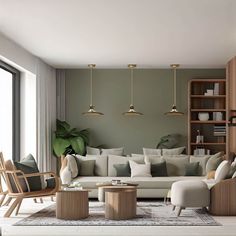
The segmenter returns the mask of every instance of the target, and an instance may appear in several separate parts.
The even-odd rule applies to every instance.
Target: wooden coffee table
[[[101,187],[105,192],[105,217],[106,219],[115,220],[125,220],[133,218],[137,217],[136,216],[137,194],[137,186],[103,186]]]
[[[69,191],[65,190],[61,190],[56,193],[56,218],[60,219],[71,220],[77,220],[87,218],[89,214],[89,209],[88,194],[89,190],[78,190],[74,191],[70,190]]]

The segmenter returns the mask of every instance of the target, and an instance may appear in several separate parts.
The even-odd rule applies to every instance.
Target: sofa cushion
[[[235,171],[232,177],[232,178],[236,178],[236,171]]]
[[[156,155],[161,156],[161,149],[155,149],[147,148],[143,148],[143,154],[146,155]]]
[[[80,160],[79,163],[80,167],[79,170],[80,168],[79,175],[82,176],[94,176],[95,164],[95,160]]]
[[[123,156],[124,154],[124,147],[120,147],[120,148],[104,149],[101,149],[101,155],[114,155]]]
[[[170,189],[172,184],[177,181],[184,180],[190,180],[188,179],[197,180],[203,180],[204,177],[200,176],[175,176],[171,177],[167,176],[168,177],[136,177],[132,178],[128,177],[118,177],[120,178],[117,178],[123,182],[128,182],[138,184],[138,189]],[[92,189],[97,189],[96,183],[100,183],[109,182],[115,178],[113,177],[109,177],[85,176],[80,176],[73,180],[75,182],[80,182],[83,187],[83,188]]]
[[[152,164],[151,165],[151,173],[152,177],[164,176],[168,176],[167,173],[166,163],[165,161],[161,161],[163,162]]]
[[[210,157],[210,155],[205,155],[207,156],[190,156],[190,163],[192,163],[199,162],[198,175],[203,175],[205,176],[207,174],[206,169],[206,165]]]
[[[145,164],[141,164],[134,162],[136,161],[129,160],[130,167],[131,171],[131,175],[132,179],[134,177],[151,177],[151,164],[149,163]]]
[[[131,171],[129,163],[128,162],[125,164],[114,164],[113,166],[116,170],[116,176],[121,177],[130,177],[131,175]]]
[[[206,167],[206,173],[207,173],[211,171],[215,171],[221,162],[223,161],[221,152],[219,152],[215,154],[210,156],[210,157],[207,162]]]
[[[82,160],[95,160],[94,175],[99,176],[107,176],[108,172],[107,173],[108,165],[108,158],[107,156],[99,155],[89,155],[85,157],[85,156],[76,155],[76,156],[79,161]]]
[[[136,157],[128,157],[112,155],[109,155],[108,158],[108,176],[115,177],[116,175],[116,171],[113,165],[116,164],[125,164],[130,160],[132,160],[138,163],[143,164],[144,162],[144,158],[143,156],[139,157],[140,156]]]
[[[221,182],[219,181],[224,180],[229,172],[230,168],[230,165],[228,161],[227,160],[223,160],[225,161],[222,161],[220,165],[217,168],[215,174],[215,179],[216,183]]]
[[[101,151],[99,148],[96,148],[87,146],[86,149],[86,153],[89,155],[100,155]]]
[[[163,162],[164,160],[162,156],[150,155],[145,155],[144,159],[145,163],[149,163],[154,164]]]
[[[175,157],[171,157],[163,156],[163,157],[166,162],[168,176],[184,176],[185,174],[185,167],[189,162],[189,156]]]
[[[192,162],[194,163],[190,163],[186,164],[185,169],[186,173],[185,171],[185,176],[198,176],[199,174],[199,162]]]
[[[236,162],[235,161],[231,163],[230,169],[227,175],[227,178],[232,178],[233,175],[236,171]]]
[[[32,154],[30,154],[24,158],[19,162],[14,162],[14,164],[17,170],[20,170],[25,174],[39,173],[39,170],[36,162]],[[28,177],[27,179],[30,189],[30,191],[37,191],[42,190],[43,186],[42,187],[43,178],[42,180],[40,176],[37,176],[33,177]]]
[[[177,147],[179,148],[166,149],[162,149],[162,154],[163,156],[170,155],[180,155],[185,149],[185,147]]]

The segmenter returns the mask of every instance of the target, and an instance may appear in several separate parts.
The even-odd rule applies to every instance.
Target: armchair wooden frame
[[[236,216],[236,178],[232,178],[234,179],[227,179],[220,182],[215,185],[211,188],[211,190],[210,197],[211,195],[209,211],[212,215],[223,216]]]
[[[51,196],[53,195],[59,190],[60,184],[58,176],[53,172],[47,172],[28,174],[24,174],[22,171],[13,169],[14,170],[10,170],[5,164],[2,153],[0,151],[0,168],[6,181],[7,188],[8,190],[7,194],[9,198],[9,200],[15,199],[5,214],[4,217],[10,217],[10,216],[15,209],[16,209],[16,216],[18,213],[23,199],[28,198],[33,198],[33,199]],[[55,180],[55,187],[53,188],[48,188],[37,191],[31,191],[29,185],[27,178],[30,177],[40,176],[44,176],[47,175],[54,178]],[[22,185],[22,181],[26,186],[27,190],[23,190]]]

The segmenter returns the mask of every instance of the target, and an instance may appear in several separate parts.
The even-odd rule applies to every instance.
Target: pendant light
[[[93,100],[93,69],[97,66],[94,64],[89,64],[88,66],[90,69],[90,103],[89,110],[87,112],[81,113],[84,115],[93,116],[104,115],[103,113],[99,112],[94,109]]]
[[[180,116],[185,114],[183,113],[178,111],[176,105],[176,99],[177,101],[176,96],[177,98],[176,93],[176,71],[179,66],[179,64],[171,64],[172,65],[170,65],[172,69],[173,67],[174,75],[174,81],[173,79],[174,84],[173,88],[174,96],[174,100],[172,108],[170,111],[165,113],[165,115],[172,116]]]
[[[131,88],[131,103],[128,111],[123,113],[123,115],[130,116],[134,116],[143,115],[143,113],[135,111],[134,107],[133,96],[133,69],[136,68],[136,64],[129,64],[128,67],[130,69],[130,73],[131,77],[130,76]]]

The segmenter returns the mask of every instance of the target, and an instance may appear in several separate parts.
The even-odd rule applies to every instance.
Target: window
[[[5,63],[0,60],[0,150],[3,154],[5,159],[11,159],[17,161],[20,159],[20,72],[14,68]]]

